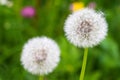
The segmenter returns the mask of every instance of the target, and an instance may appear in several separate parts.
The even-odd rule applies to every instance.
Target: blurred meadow
[[[85,80],[120,80],[120,0],[81,0],[83,1],[77,0],[7,0],[0,0],[0,80],[38,80],[38,76],[34,75],[33,75],[25,70],[21,64],[20,59],[22,49],[25,42],[29,39],[38,36],[45,36],[49,37],[53,39],[57,42],[60,47],[61,51],[61,59],[59,64],[53,72],[48,75],[44,76],[47,78],[44,80],[79,80],[79,75],[81,70],[83,55],[83,51],[85,51],[81,48],[78,48],[70,43],[66,38],[64,34],[64,30],[63,30],[65,19],[66,19],[68,15],[72,13],[73,7],[76,6],[71,4],[74,2],[83,2],[84,5],[88,7],[89,3],[94,2],[96,10],[100,11],[100,10],[104,12],[108,25],[109,30],[106,39],[97,46],[94,47],[89,49],[88,59],[85,76]],[[26,6],[30,6],[34,9],[33,14],[29,14],[29,16],[26,16],[22,11]]]

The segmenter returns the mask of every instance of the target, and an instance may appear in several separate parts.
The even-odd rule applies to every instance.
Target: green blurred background
[[[0,4],[0,80],[38,80],[38,76],[32,75],[33,74],[27,72],[22,66],[20,62],[20,59],[22,48],[25,42],[29,39],[33,37],[39,36],[43,36],[44,35],[54,39],[59,45],[61,50],[61,60],[58,66],[53,72],[46,76],[46,80],[79,80],[79,76],[81,69],[83,53],[83,49],[78,48],[70,43],[69,42],[65,37],[63,29],[65,20],[70,13],[71,13],[70,8],[70,4],[71,4],[76,1],[81,1],[79,0],[12,0],[14,6],[10,7],[9,6]],[[82,0],[85,5],[87,6],[90,2],[94,1],[96,4],[96,9],[104,12],[109,26],[109,29],[107,38],[99,45],[93,48],[89,48],[88,60],[86,69],[85,80],[120,80],[120,0]],[[24,18],[21,14],[21,9],[25,6],[29,6],[27,5],[35,7],[36,11],[36,16],[32,18]]]

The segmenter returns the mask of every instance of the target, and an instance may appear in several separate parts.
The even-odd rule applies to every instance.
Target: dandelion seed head
[[[80,10],[73,13],[68,17],[65,23],[64,29],[65,33],[66,36],[69,41],[75,45],[79,47],[92,47],[98,44],[104,39],[107,34],[107,25],[106,21],[102,12],[96,12],[95,10],[87,8]]]
[[[53,71],[58,64],[58,63],[60,59],[60,51],[58,46],[54,40],[53,42],[53,40],[46,37],[39,37],[31,39],[30,39],[24,46],[21,57],[21,62],[23,66],[25,69],[33,74],[40,75],[45,75]]]

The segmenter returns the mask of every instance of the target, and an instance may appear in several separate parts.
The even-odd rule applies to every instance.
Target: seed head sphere
[[[53,71],[58,64],[58,63],[60,59],[60,51],[58,46],[54,40],[53,42],[53,40],[46,37],[38,37],[30,39],[25,45],[24,45],[21,57],[21,62],[24,68],[29,72],[36,75],[45,75]]]
[[[68,40],[76,46],[85,48],[86,47],[92,47],[98,44],[104,39],[107,34],[107,25],[106,21],[102,12],[96,12],[95,10],[87,8],[85,8],[81,10],[75,12],[70,15],[69,16],[66,21],[65,24],[64,28],[65,34]]]

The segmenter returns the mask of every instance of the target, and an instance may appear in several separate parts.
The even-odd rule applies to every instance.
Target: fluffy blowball
[[[25,69],[33,74],[38,75],[45,75],[53,71],[56,66],[57,66],[60,59],[60,50],[57,44],[52,40],[46,37],[38,37],[36,38],[30,39],[24,46],[21,57],[21,62]]]
[[[65,23],[64,29],[65,33],[66,36],[69,41],[75,45],[79,47],[84,47],[82,48],[88,47],[92,47],[98,44],[104,39],[107,34],[107,25],[106,21],[102,12],[96,12],[95,10],[87,8],[80,10],[75,12],[68,17]]]

